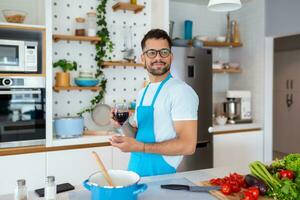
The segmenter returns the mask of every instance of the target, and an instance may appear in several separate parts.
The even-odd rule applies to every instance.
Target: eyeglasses
[[[148,50],[142,53],[147,55],[147,57],[151,58],[155,58],[157,55],[158,52],[159,54],[162,58],[166,58],[167,57],[171,54],[171,50],[167,48],[164,48],[159,50],[151,49]]]

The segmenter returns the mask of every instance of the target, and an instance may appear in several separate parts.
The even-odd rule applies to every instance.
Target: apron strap
[[[151,107],[152,106],[153,106],[160,91],[162,87],[172,76],[170,73],[167,77],[167,78],[164,79],[159,86],[156,92],[152,101]],[[144,92],[140,103],[139,106],[142,106],[143,104],[144,98],[147,91],[149,87],[150,83],[146,86],[146,87]]]
[[[170,73],[169,74],[166,79],[165,78],[159,86],[156,92],[152,101],[151,107],[152,106],[154,106],[156,100],[159,93],[163,86],[172,76]]]
[[[143,101],[146,93],[149,87],[150,83],[146,86],[146,87],[144,92],[140,103],[139,106],[142,106],[143,105]]]

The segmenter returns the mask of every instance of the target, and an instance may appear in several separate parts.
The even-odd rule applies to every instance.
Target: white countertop
[[[160,181],[164,180],[182,178],[186,178],[195,184],[201,181],[208,180],[212,178],[220,177],[224,177],[230,173],[235,172],[242,174],[248,174],[249,170],[247,166],[236,166],[234,167],[230,167],[214,168],[202,170],[198,170],[178,173],[166,175],[147,177],[141,179],[141,183],[147,183],[156,181]],[[69,196],[71,192],[65,192],[58,195],[57,196],[57,200],[74,200],[70,198],[69,197]],[[10,195],[4,195],[0,196],[0,200],[9,200],[13,199],[13,194],[8,194]],[[30,192],[29,195],[29,199],[32,200],[41,200],[44,198],[39,198],[33,193],[35,192]],[[204,197],[200,199],[216,199],[213,197],[208,193],[202,193],[200,194]],[[81,186],[77,186],[76,188],[75,186],[76,192],[78,192],[86,190]],[[139,198],[139,200],[142,200],[142,198]]]
[[[111,138],[111,135],[98,135],[94,136],[84,136],[76,138],[64,139],[53,139],[51,147],[52,146],[65,146],[72,145],[87,144],[100,143],[104,143],[109,142],[109,138]],[[263,128],[261,123],[247,123],[243,124],[235,124],[217,125],[213,125],[213,126],[211,130],[212,133],[229,132],[231,131],[236,132],[241,131],[249,131],[257,129],[261,129]]]
[[[235,131],[235,132],[240,130],[243,131],[243,130],[245,131],[253,129],[262,129],[263,127],[261,123],[246,123],[244,124],[233,124],[217,125],[213,125],[212,130],[211,132],[216,133],[220,132],[224,132]]]

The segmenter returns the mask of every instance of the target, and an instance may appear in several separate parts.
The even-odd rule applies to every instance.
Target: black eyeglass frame
[[[165,58],[166,58],[172,54],[172,53],[171,49],[167,48],[163,48],[158,50],[153,49],[149,49],[142,53],[147,55],[147,57],[151,58],[155,58],[159,52],[160,57]],[[155,56],[153,56],[153,57],[148,55],[149,50],[150,51],[155,51]],[[168,51],[168,55],[166,56],[162,56],[162,53],[160,52],[167,50]]]

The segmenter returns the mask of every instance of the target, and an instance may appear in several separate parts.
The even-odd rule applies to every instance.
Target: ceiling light
[[[208,9],[212,11],[221,12],[228,12],[240,9],[242,5],[240,0],[210,0],[208,4]]]

